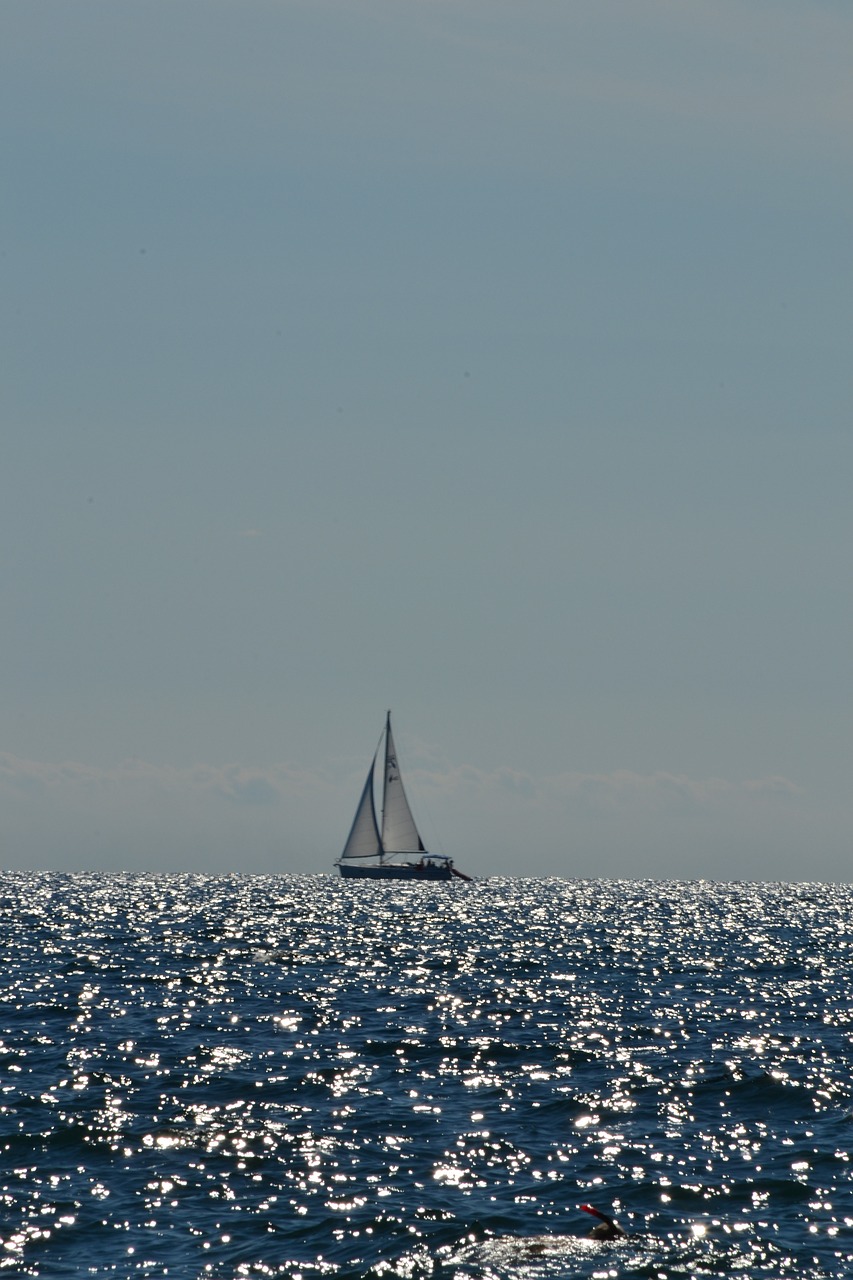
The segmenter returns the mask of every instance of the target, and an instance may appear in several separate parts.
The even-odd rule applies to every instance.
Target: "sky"
[[[526,0],[178,0],[6,0],[0,15],[0,107],[4,121],[0,199],[0,574],[0,865],[8,869],[329,873],[342,848],[388,707],[413,808],[427,844],[473,875],[847,881],[853,879],[851,636],[853,229],[853,7],[809,0]]]

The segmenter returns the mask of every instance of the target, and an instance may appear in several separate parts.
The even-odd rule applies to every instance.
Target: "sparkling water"
[[[845,1277],[853,1275],[851,964],[853,889],[843,886],[490,879],[430,886],[310,877],[233,877],[9,874],[0,877],[3,959],[0,1013],[0,1268],[15,1276],[450,1277]],[[614,1215],[628,1234],[624,1241],[591,1242],[584,1202]]]

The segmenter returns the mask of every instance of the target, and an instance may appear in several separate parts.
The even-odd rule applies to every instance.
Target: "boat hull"
[[[406,880],[412,882],[439,881],[449,881],[453,876],[453,868],[447,863],[436,864],[427,862],[423,864],[409,863],[390,863],[382,865],[362,866],[339,864],[340,874],[347,878],[382,880]]]

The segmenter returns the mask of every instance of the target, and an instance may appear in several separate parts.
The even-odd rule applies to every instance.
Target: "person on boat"
[[[581,1210],[593,1216],[600,1221],[588,1234],[587,1238],[597,1240],[612,1240],[626,1238],[626,1233],[613,1218],[587,1203],[579,1206]]]

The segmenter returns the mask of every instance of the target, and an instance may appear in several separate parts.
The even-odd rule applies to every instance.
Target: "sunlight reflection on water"
[[[2,1267],[21,1275],[62,1274],[84,1264],[89,1274],[164,1275],[616,1276],[669,1274],[840,1277],[853,1272],[851,1179],[850,890],[846,888],[496,879],[452,886],[362,884],[324,877],[69,876],[9,874],[0,879],[6,962],[0,1011]],[[617,1214],[630,1239],[605,1245],[584,1240],[583,1200]]]

